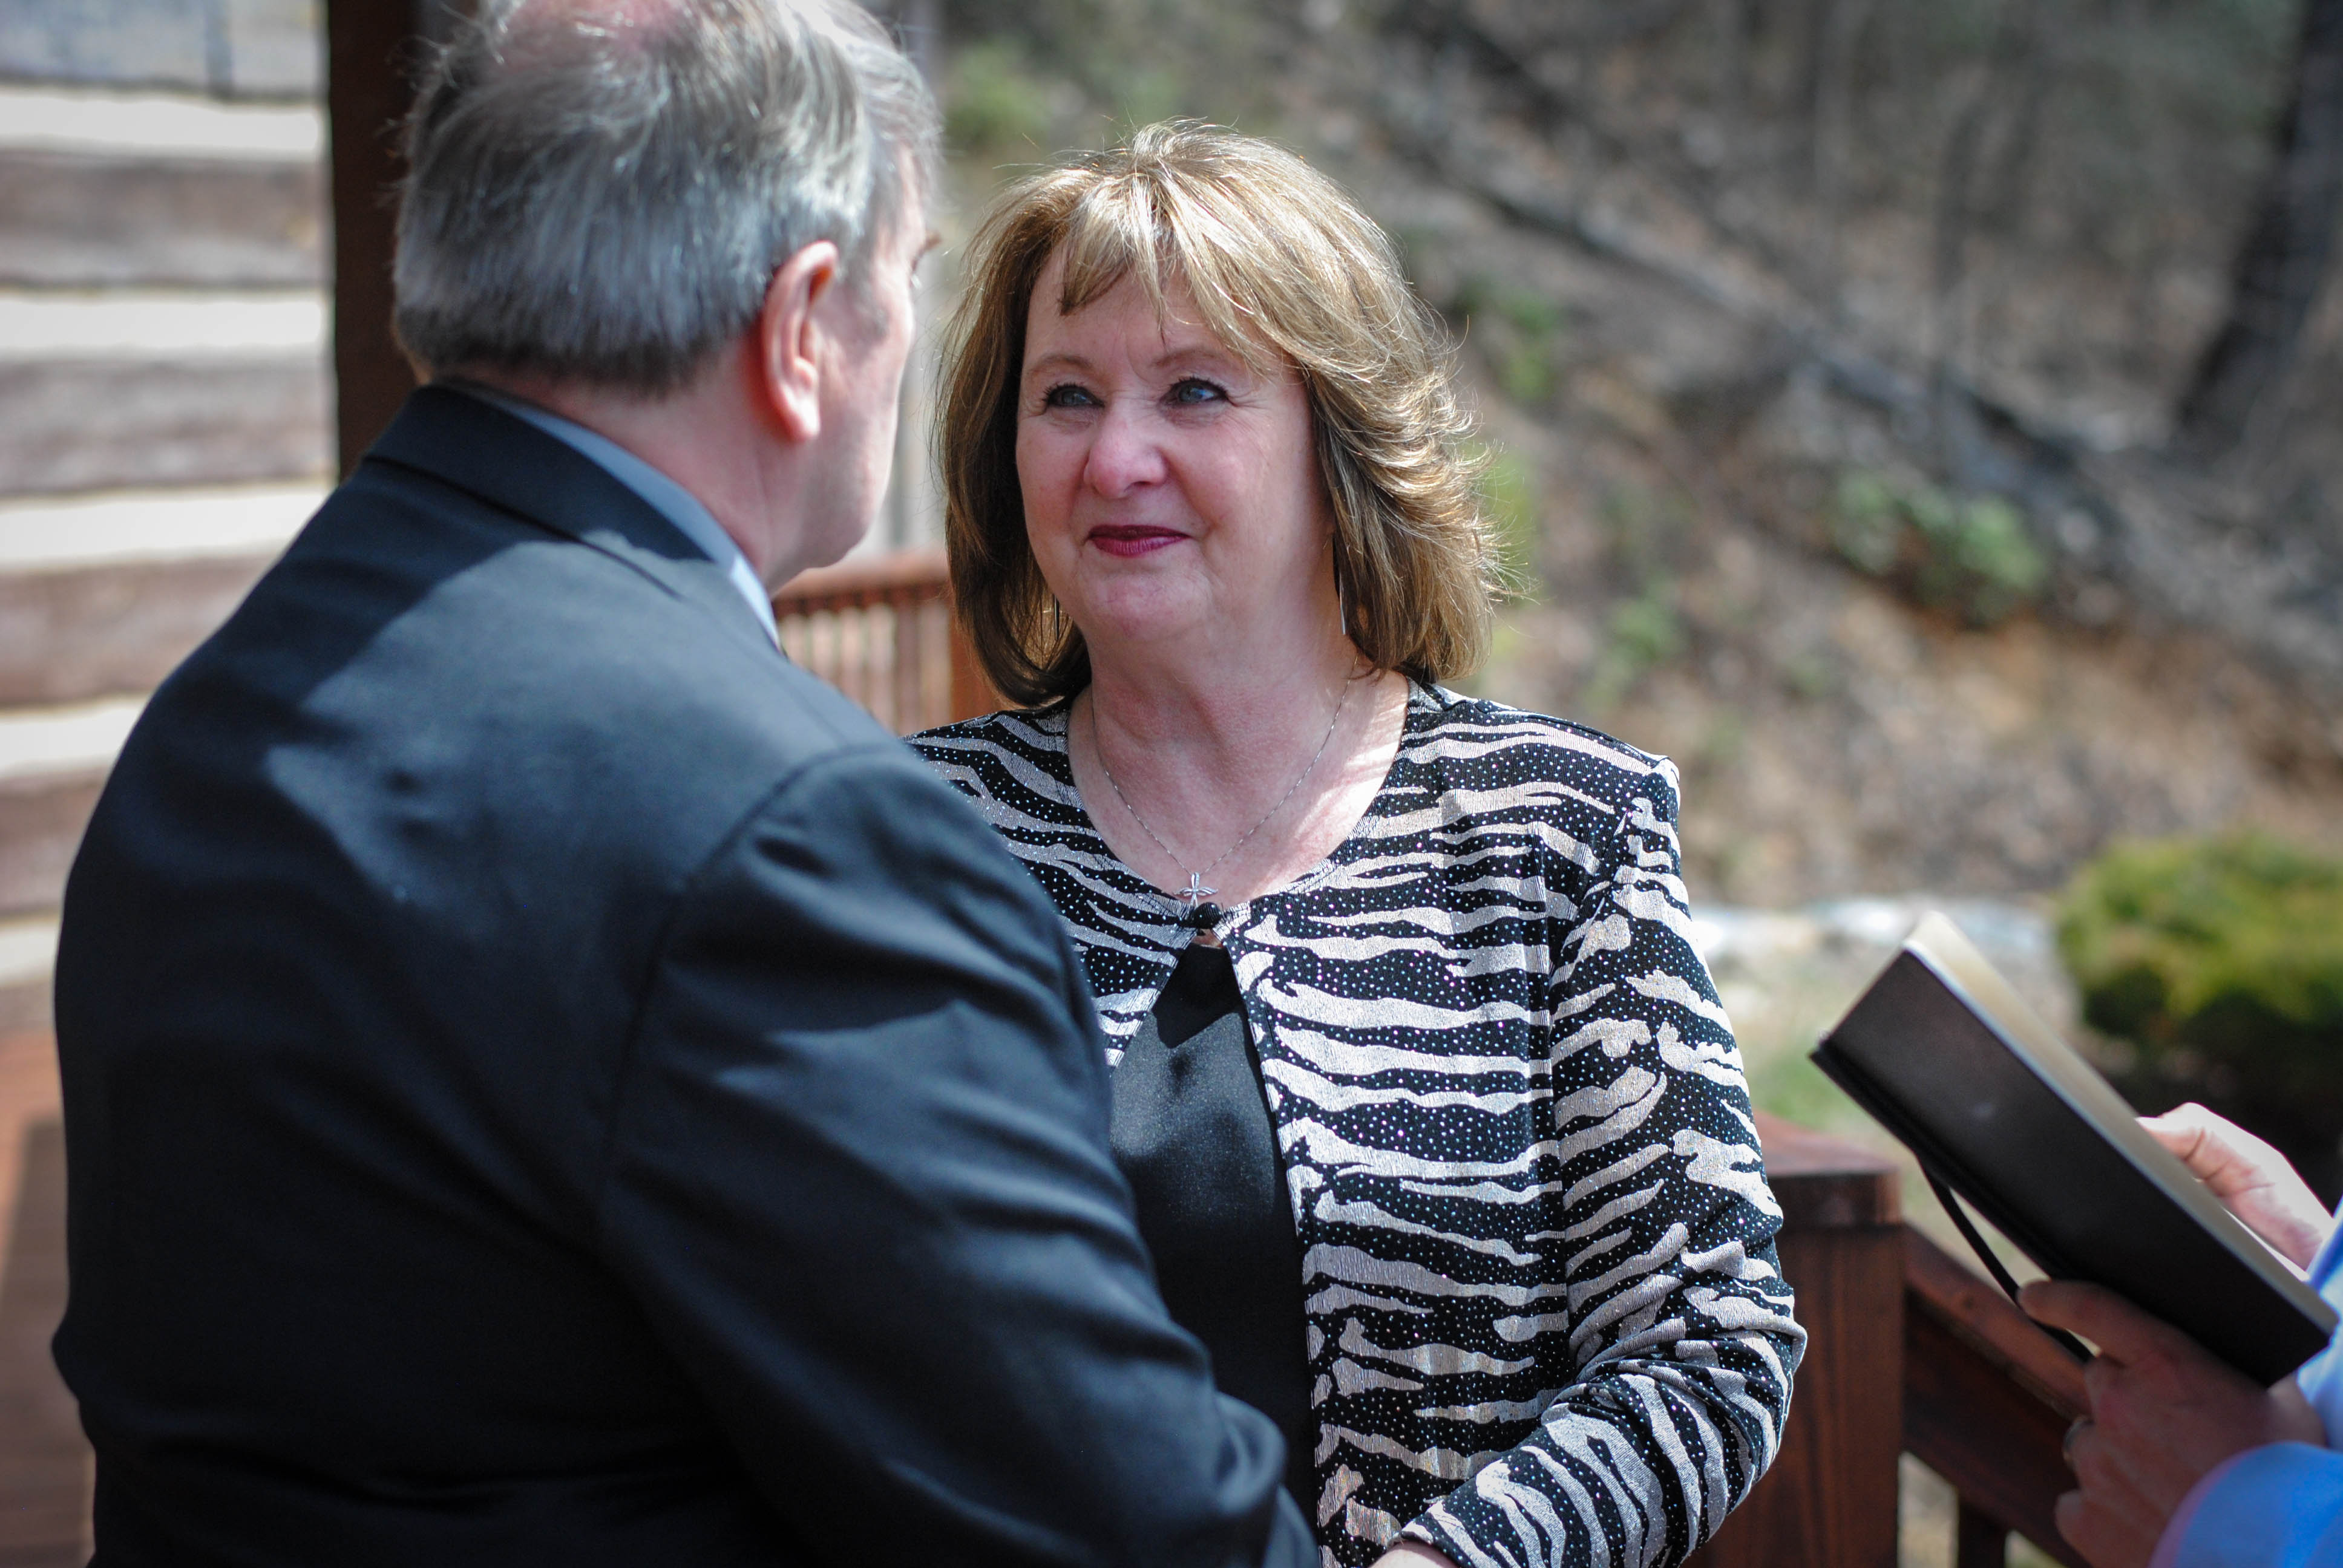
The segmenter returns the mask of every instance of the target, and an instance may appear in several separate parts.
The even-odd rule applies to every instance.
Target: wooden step
[[[75,287],[166,284],[218,286],[314,285],[323,280],[321,176],[316,165],[296,163],[129,160],[18,150],[0,154],[0,283]]]
[[[0,708],[59,705],[151,689],[235,608],[268,564],[267,556],[130,563],[76,570],[0,576]]]
[[[0,781],[0,918],[55,911],[60,903],[65,878],[104,782],[103,771]]]
[[[65,1178],[63,1124],[52,1115],[25,1126],[17,1138],[14,1212],[0,1274],[0,1563],[14,1568],[78,1563],[86,1559],[90,1456],[73,1396],[64,1384],[49,1354],[49,1342],[61,1320],[66,1301]]]
[[[0,985],[0,1037],[15,1032],[49,1030],[53,1022],[51,978],[45,974],[34,979]]]
[[[332,467],[330,396],[321,358],[304,357],[150,364],[83,359],[0,364],[0,484],[18,494],[236,482],[326,475]]]

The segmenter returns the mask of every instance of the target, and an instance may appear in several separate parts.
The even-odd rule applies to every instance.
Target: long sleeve
[[[1165,1316],[1109,1147],[1103,1055],[1071,951],[1041,894],[980,823],[908,753],[889,746],[835,755],[786,782],[702,871],[664,942],[615,1106],[601,1217],[604,1247],[764,1493],[817,1558],[834,1561],[1243,1564],[1309,1561],[1306,1529],[1279,1487],[1279,1444],[1266,1419],[1214,1393],[1201,1349]]]
[[[1781,1216],[1766,1187],[1739,1054],[1714,987],[1692,943],[1676,837],[1674,770],[1659,762],[1625,805],[1610,844],[1568,844],[1552,869],[1550,1010],[1554,1179],[1545,1181],[1547,1275],[1536,1289],[1561,1296],[1505,1331],[1537,1351],[1543,1380],[1558,1388],[1532,1432],[1424,1512],[1407,1530],[1465,1564],[1676,1563],[1706,1538],[1772,1462],[1804,1341],[1772,1244]]]
[[[2175,1527],[2159,1546],[2153,1568],[2343,1568],[2343,1452],[2302,1443],[2281,1443],[2247,1451],[2207,1476],[2185,1503]]]
[[[2343,1433],[2343,1333],[2297,1372],[2295,1379],[2326,1429],[2327,1446],[2284,1442],[2239,1453],[2199,1481],[2169,1523],[2151,1568],[2343,1568],[2343,1455],[2335,1445]],[[2311,1263],[2308,1279],[2329,1304],[2343,1308],[2343,1225],[2337,1226]]]

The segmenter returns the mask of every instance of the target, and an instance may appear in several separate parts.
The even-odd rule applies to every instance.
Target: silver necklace
[[[1182,901],[1181,924],[1203,930],[1218,923],[1222,911],[1209,901],[1219,890],[1205,884],[1204,878],[1249,842],[1283,808],[1322,759],[1347,704],[1351,683],[1347,680],[1321,742],[1305,766],[1269,810],[1232,844],[1200,869],[1192,870],[1147,822],[1117,782],[1105,757],[1097,721],[1095,690],[1092,694],[1091,722],[1093,749],[1102,773],[1126,812],[1164,855],[1189,877],[1187,885],[1172,895]]]

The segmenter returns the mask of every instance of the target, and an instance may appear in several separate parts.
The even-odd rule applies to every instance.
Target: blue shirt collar
[[[524,420],[567,445],[610,474],[654,508],[722,569],[778,646],[779,639],[769,598],[741,550],[705,506],[681,485],[634,454],[591,429],[531,404],[472,382],[457,381],[443,383]]]

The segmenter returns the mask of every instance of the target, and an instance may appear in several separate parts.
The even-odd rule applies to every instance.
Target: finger
[[[2065,1493],[2058,1496],[2054,1504],[2053,1519],[2059,1534],[2079,1551],[2084,1550],[2084,1543],[2078,1533],[2086,1528],[2086,1502],[2082,1493],[2078,1490]]]
[[[2094,1422],[2090,1417],[2085,1416],[2072,1422],[2062,1436],[2062,1457],[2070,1472],[2078,1472],[2077,1454],[2077,1446],[2087,1433],[2094,1430]]]
[[[2138,1118],[2139,1125],[2202,1179],[2204,1173],[2196,1163],[2207,1140],[2209,1121],[2222,1121],[2198,1103],[2191,1101],[2157,1116]]]
[[[2018,1304],[2038,1322],[2069,1330],[2094,1342],[2105,1358],[2129,1363],[2191,1343],[2177,1331],[2142,1312],[2116,1293],[2083,1282],[2045,1280],[2031,1282],[2021,1290]]]
[[[2093,1507],[2084,1493],[2077,1491],[2061,1494],[2054,1507],[2053,1520],[2059,1533],[2093,1568],[2117,1568],[2114,1544],[2106,1511]]]
[[[2249,1188],[2270,1183],[2281,1170],[2289,1169],[2284,1156],[2264,1140],[2194,1101],[2154,1118],[2140,1118],[2140,1125],[2187,1165],[2193,1174],[2216,1190]]]
[[[2096,1357],[2083,1367],[2083,1375],[2086,1395],[2095,1418],[2103,1416],[2102,1407],[2109,1398],[2115,1384],[2127,1372],[2125,1364],[2108,1356],[2102,1355]]]
[[[2103,1500],[2087,1488],[2061,1495],[2054,1506],[2053,1521],[2062,1536],[2095,1568],[2140,1568],[2150,1560],[2156,1543],[2156,1532],[2127,1507]]]

